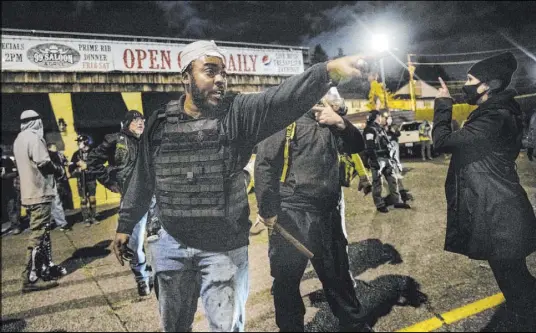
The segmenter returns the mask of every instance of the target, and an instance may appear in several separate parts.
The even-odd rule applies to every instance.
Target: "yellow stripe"
[[[366,176],[367,174],[366,169],[361,158],[359,154],[355,153],[356,154],[352,154],[352,159],[354,163],[358,176]]]
[[[286,129],[286,138],[284,152],[284,162],[283,169],[280,181],[284,183],[286,180],[289,165],[290,143],[290,142],[294,136],[295,132],[296,124],[294,121],[293,123],[289,125]]]
[[[62,117],[67,125],[66,132],[61,133],[62,139],[64,143],[64,154],[68,157],[69,161],[78,148],[76,140],[78,134],[75,130],[74,123],[74,116],[71,97],[71,93],[49,93],[49,99],[57,122]],[[75,209],[80,208],[80,200],[78,195],[76,178],[70,178],[69,183],[72,193],[73,205]]]
[[[443,322],[437,318],[432,318],[424,321],[406,328],[396,331],[397,332],[428,332],[433,331],[443,326]]]
[[[502,293],[497,294],[475,302],[448,312],[442,315],[442,317],[445,321],[445,323],[450,324],[473,315],[484,311],[490,308],[497,306],[505,301],[504,297]]]
[[[68,158],[70,160],[78,148],[77,142],[75,141],[78,135],[74,127],[74,114],[71,97],[71,93],[49,93],[49,99],[57,122],[59,118],[63,118],[67,125],[67,129],[65,133],[61,133],[65,148],[64,153]],[[118,203],[120,199],[120,195],[107,190],[99,183],[97,183],[96,196],[98,205],[107,204]],[[77,182],[76,178],[69,178],[69,184],[71,189],[74,209],[80,208],[80,198],[78,194]]]
[[[128,110],[136,110],[142,113],[143,113],[142,99],[141,92],[124,92],[122,93],[121,94],[123,99]]]
[[[60,118],[63,118],[67,125],[67,132],[61,133],[65,148],[64,154],[71,157],[78,148],[76,140],[78,134],[76,132],[74,126],[74,117],[72,104],[71,97],[71,93],[49,93],[49,98],[57,123]]]
[[[397,331],[395,332],[429,332],[437,329],[446,324],[451,324],[479,313],[499,305],[505,301],[504,297],[502,293],[499,293],[486,298],[447,312],[441,315],[441,318],[443,318],[444,322],[437,318],[432,318]]]

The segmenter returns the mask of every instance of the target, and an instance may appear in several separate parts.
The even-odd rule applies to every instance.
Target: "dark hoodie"
[[[474,259],[486,260],[493,259],[512,259],[523,258],[536,250],[536,218],[525,191],[520,185],[515,162],[521,148],[522,126],[521,110],[514,99],[515,91],[507,90],[492,96],[469,115],[464,127],[454,133],[451,126],[452,110],[452,98],[439,98],[435,100],[433,138],[435,150],[452,153],[451,160],[445,185],[447,204],[447,229],[445,247],[447,251],[464,254]]]
[[[286,129],[273,135],[258,145],[255,166],[255,191],[261,217],[271,217],[278,214],[281,207],[304,210],[311,212],[323,212],[330,211],[337,207],[340,198],[341,186],[339,182],[339,170],[338,149],[341,140],[349,154],[361,152],[364,148],[364,140],[358,129],[347,120],[343,118],[346,125],[345,130],[340,131],[332,127],[319,125],[310,111],[296,121],[295,135],[290,144],[288,169],[286,181],[281,184],[280,179],[282,174],[284,161],[284,150],[286,139]]]

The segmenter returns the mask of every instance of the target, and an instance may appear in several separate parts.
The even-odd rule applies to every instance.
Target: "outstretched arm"
[[[273,134],[281,130],[312,108],[327,92],[332,84],[337,84],[339,80],[354,77],[359,77],[363,74],[359,70],[363,65],[361,56],[349,56],[336,59],[328,62],[314,65],[303,73],[290,77],[278,86],[268,89],[262,93],[239,95],[235,99],[231,107],[227,131],[231,140],[238,139],[253,146]]]

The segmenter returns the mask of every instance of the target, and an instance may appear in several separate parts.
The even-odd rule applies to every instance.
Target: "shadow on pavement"
[[[409,172],[410,172],[415,168],[408,167],[404,167],[402,171],[402,175],[404,176]]]
[[[21,319],[10,319],[6,320],[2,319],[0,323],[0,331],[3,332],[20,332],[25,329],[27,325],[25,320]]]
[[[505,304],[504,303],[497,307],[492,318],[488,324],[480,332],[536,332],[536,318],[523,318],[515,317],[511,312],[507,311]]]
[[[86,247],[78,249],[67,259],[59,264],[66,268],[68,273],[66,274],[71,274],[81,267],[90,263],[98,259],[108,256],[112,252],[108,248],[112,242],[112,240],[104,240],[91,247]]]
[[[79,223],[84,223],[82,213],[80,209],[75,209],[77,210],[69,210],[65,211],[65,216],[69,226],[72,227],[74,224]],[[118,213],[119,211],[119,206],[114,206],[110,208],[108,208],[97,213],[96,219],[99,221],[102,221]]]
[[[378,239],[368,239],[359,242],[348,244],[348,251],[349,263],[351,268],[352,276],[357,276],[363,273],[368,269],[375,268],[387,263],[393,265],[403,263],[400,253],[390,244],[384,244]],[[316,272],[314,270],[304,273],[302,281],[317,277]]]
[[[420,284],[411,277],[402,275],[383,275],[369,282],[357,280],[355,290],[364,312],[367,314],[369,326],[374,326],[378,319],[388,314],[394,306],[411,306],[416,308],[427,302],[428,296],[420,291]],[[383,243],[377,239],[369,239],[356,243],[350,244],[348,249],[350,265],[352,276],[358,276],[370,268],[374,268],[384,264],[401,264],[402,260],[400,254],[392,245]],[[306,325],[306,331],[335,331],[339,329],[337,320],[328,305],[323,290],[318,290],[308,295],[312,305],[319,309],[312,321]],[[316,276],[314,272],[309,272],[309,278]]]
[[[99,275],[98,280],[113,279],[126,276],[131,276],[132,272],[129,270],[117,272],[107,274]],[[69,287],[75,285],[79,285],[87,283],[92,279],[90,278],[85,278],[85,279],[70,281],[66,281],[60,280],[60,287],[63,288]],[[21,295],[21,290],[16,290],[14,291],[8,291],[6,292],[2,291],[2,299],[6,299],[10,297],[15,297]],[[20,284],[20,279],[15,279],[13,280],[8,280],[8,285]],[[4,287],[6,283],[3,283]]]
[[[137,288],[133,288],[131,289],[123,290],[106,294],[105,296],[101,294],[93,296],[75,299],[68,301],[45,306],[37,307],[28,310],[10,314],[9,317],[22,318],[28,319],[39,316],[50,315],[55,313],[80,309],[84,309],[104,306],[109,307],[108,299],[114,300],[114,304],[121,304],[126,301],[137,301],[139,298]],[[7,319],[5,322],[20,320],[18,319]],[[4,321],[2,323],[2,333],[4,330]]]

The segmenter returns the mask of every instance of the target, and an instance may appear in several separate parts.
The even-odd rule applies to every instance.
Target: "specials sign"
[[[149,43],[94,40],[3,35],[1,39],[2,63],[2,71],[52,71],[75,72],[108,72],[112,71],[129,72],[180,72],[181,66],[181,52],[186,44],[168,43]],[[303,57],[301,50],[261,49],[250,48],[220,47],[223,53],[225,65],[228,73],[232,74],[257,75],[291,75],[298,74],[304,71]]]

